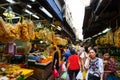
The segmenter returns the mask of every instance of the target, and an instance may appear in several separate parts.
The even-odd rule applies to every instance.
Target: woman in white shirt
[[[85,67],[88,71],[87,72],[87,79],[85,80],[103,80],[104,67],[103,66],[103,60],[97,57],[96,58],[97,52],[97,50],[93,48],[94,49],[90,49],[89,54],[90,54],[88,58],[86,59],[85,63]]]

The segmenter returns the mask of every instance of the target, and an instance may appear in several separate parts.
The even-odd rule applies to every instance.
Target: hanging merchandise
[[[34,31],[33,27],[34,27],[32,22],[30,21],[24,20],[21,25],[21,36],[20,36],[22,40],[27,41],[29,41],[32,37],[34,35]]]
[[[100,39],[100,45],[102,45],[106,44],[106,37],[105,36],[101,36]]]
[[[114,36],[114,42],[116,47],[120,48],[120,28],[119,28],[115,31]]]
[[[16,52],[16,44],[14,43],[7,43],[5,47],[5,51],[4,49],[5,53],[6,54],[10,54],[14,55]]]
[[[106,43],[112,45],[113,43],[113,33],[114,32],[110,31],[106,34]]]
[[[6,24],[0,16],[0,41],[4,43],[6,43],[14,41],[16,39],[20,39],[24,41],[34,40],[32,39],[36,38],[33,36],[35,36],[34,31],[34,25],[32,21],[30,20],[24,20],[21,24],[20,21],[16,24],[7,23]]]

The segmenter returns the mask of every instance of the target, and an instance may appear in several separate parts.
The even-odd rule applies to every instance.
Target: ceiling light
[[[31,5],[27,5],[27,7],[32,8],[32,6]]]
[[[10,3],[15,3],[15,1],[13,0],[5,0]]]
[[[30,11],[26,9],[24,11],[29,14],[38,19],[39,19],[39,16],[38,16]]]
[[[29,14],[31,15],[34,14],[30,11],[26,9],[24,11]]]
[[[37,0],[31,0],[29,1],[35,2]]]
[[[40,11],[41,10],[47,15],[51,18],[54,17],[43,7],[39,7]]]
[[[38,19],[39,19],[39,16],[38,16],[34,14],[32,16]]]
[[[60,31],[63,29],[59,26],[57,26],[57,29]]]
[[[101,32],[104,33],[105,33],[111,30],[110,28],[106,28],[106,29]]]

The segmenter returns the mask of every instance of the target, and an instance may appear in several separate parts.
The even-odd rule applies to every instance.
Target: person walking
[[[96,58],[97,52],[97,50],[93,48],[89,50],[89,55],[90,53],[89,58],[86,59],[85,63],[85,67],[88,71],[87,72],[87,79],[85,80],[103,80],[103,75],[104,71],[103,60],[97,57]]]
[[[76,77],[78,73],[81,69],[81,64],[80,59],[75,50],[76,49],[71,49],[70,52],[71,52],[71,56],[69,56],[68,61],[67,68],[70,79],[71,80],[76,80],[72,78],[76,78]],[[75,77],[73,76],[75,73]]]
[[[51,48],[51,52],[53,53],[53,62],[52,69],[56,68],[58,72],[59,68],[59,55],[58,51],[57,51],[55,46]]]

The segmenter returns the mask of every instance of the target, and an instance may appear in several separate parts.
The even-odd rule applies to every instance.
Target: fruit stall
[[[59,36],[56,36],[55,31],[57,27],[53,28],[52,26],[48,25],[43,27],[43,24],[42,26],[38,26],[36,27],[34,23],[30,20],[24,20],[24,17],[21,17],[18,23],[12,24],[12,22],[5,22],[0,16],[0,30],[1,28],[0,35],[0,42],[4,44],[1,46],[1,54],[2,52],[1,58],[2,56],[1,61],[2,63],[1,63],[0,68],[3,69],[0,73],[0,76],[3,76],[8,79],[12,80],[16,80],[22,77],[23,79],[27,79],[28,77],[32,75],[43,80],[46,80],[48,76],[49,76],[52,69],[52,62],[53,54],[50,53],[50,49],[52,46],[56,46],[58,53],[59,51],[60,61],[61,59],[61,53],[57,45],[65,45],[68,43],[67,39],[63,38]],[[37,44],[38,52],[33,52],[31,53],[30,51],[32,48],[33,47],[32,44]],[[19,64],[28,64],[27,67],[25,66],[21,66],[24,67],[26,68],[24,68],[19,67],[18,69]],[[7,65],[7,67],[3,67],[3,62],[5,66]],[[12,64],[16,64],[15,66]]]

